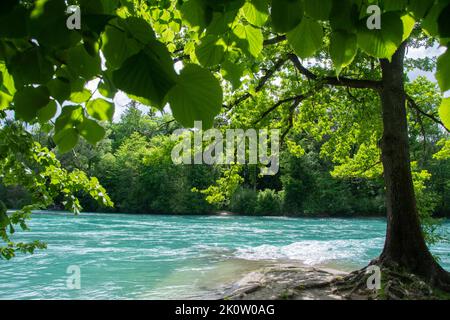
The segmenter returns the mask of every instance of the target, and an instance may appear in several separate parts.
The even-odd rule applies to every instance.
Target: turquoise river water
[[[219,295],[227,284],[237,280],[245,274],[273,260],[331,267],[343,270],[352,270],[364,265],[381,252],[385,233],[385,221],[381,219],[317,219],[273,217],[201,216],[176,216],[97,214],[84,213],[78,216],[61,213],[40,212],[33,215],[30,232],[19,232],[13,240],[20,241],[30,241],[38,239],[47,242],[49,248],[31,255],[19,255],[10,261],[0,260],[0,299],[152,299],[213,298]],[[450,271],[450,243],[446,241],[432,248],[433,253],[439,256],[444,267]],[[79,270],[80,289],[74,289],[67,285],[68,279],[73,276],[73,270]],[[445,232],[450,232],[450,222],[446,222],[441,229]]]

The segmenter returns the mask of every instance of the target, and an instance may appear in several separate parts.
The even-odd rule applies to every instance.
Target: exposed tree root
[[[370,265],[379,265],[381,272],[381,287],[379,290],[375,289],[369,289],[368,282],[369,278],[374,273],[367,273],[367,267],[352,273],[342,279],[330,283],[331,286],[334,287],[333,292],[345,297],[347,299],[358,299],[363,298],[370,299],[393,300],[402,300],[400,299],[415,300],[446,299],[450,299],[450,294],[440,290],[444,287],[428,283],[418,276],[403,270],[395,265],[379,264],[378,261],[373,261]]]

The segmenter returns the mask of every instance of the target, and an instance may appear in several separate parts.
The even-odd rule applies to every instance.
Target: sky
[[[416,59],[419,58],[431,57],[435,57],[439,56],[445,52],[445,47],[440,47],[437,45],[435,46],[427,49],[423,47],[417,48],[408,48],[407,57]],[[430,81],[437,82],[435,77],[434,72],[425,72],[418,70],[416,70],[409,73],[409,76],[411,80],[415,79],[419,76],[426,76]]]

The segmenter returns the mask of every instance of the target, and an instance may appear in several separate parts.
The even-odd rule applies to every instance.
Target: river
[[[214,298],[220,294],[224,285],[232,282],[269,261],[288,261],[310,265],[325,266],[348,271],[364,266],[381,252],[385,231],[385,221],[381,219],[321,219],[270,217],[138,215],[83,213],[77,217],[67,213],[39,212],[34,214],[30,223],[31,231],[17,233],[14,237],[15,241],[41,240],[47,242],[49,249],[37,251],[34,255],[19,255],[10,261],[0,260],[0,299],[149,299]],[[432,248],[433,253],[439,257],[442,265],[450,271],[450,243],[446,241]],[[77,276],[80,289],[73,289],[70,284],[73,276]],[[442,231],[450,233],[450,221],[442,225]]]

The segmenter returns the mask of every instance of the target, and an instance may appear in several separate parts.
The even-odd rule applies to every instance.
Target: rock
[[[234,284],[231,291],[226,295],[225,299],[238,300],[341,300],[345,298],[337,293],[333,292],[332,281],[338,277],[346,276],[346,273],[330,269],[321,269],[295,265],[291,264],[277,264],[249,274]]]

